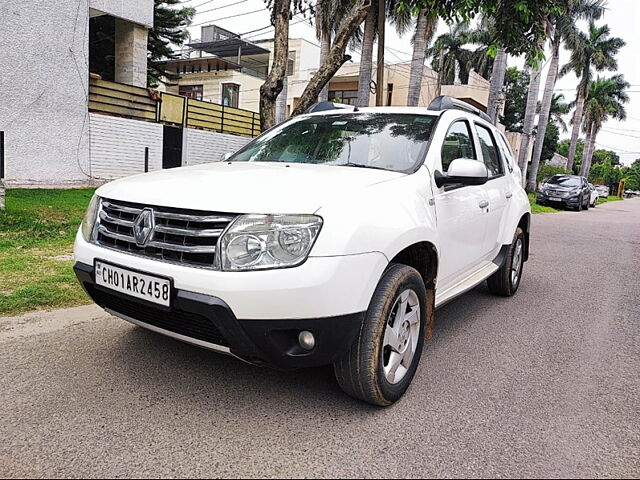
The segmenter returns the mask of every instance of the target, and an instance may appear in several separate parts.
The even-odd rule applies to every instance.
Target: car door
[[[434,183],[434,199],[440,242],[440,263],[438,285],[438,290],[446,289],[459,277],[479,264],[483,256],[487,217],[486,210],[487,197],[483,186],[473,186],[453,185],[437,188]],[[458,158],[478,159],[477,150],[470,123],[467,119],[459,119],[450,123],[434,165],[436,170],[446,173],[451,162]]]
[[[507,211],[507,203],[514,193],[509,190],[511,185],[505,171],[505,166],[499,151],[496,136],[492,129],[478,122],[474,122],[480,148],[481,158],[487,168],[489,179],[484,186],[488,199],[489,204],[487,208],[487,226],[484,241],[483,254],[485,255],[484,259],[493,260],[500,250],[501,245],[499,241]]]

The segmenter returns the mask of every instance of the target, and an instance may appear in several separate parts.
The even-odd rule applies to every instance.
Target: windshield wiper
[[[381,170],[390,171],[394,171],[383,167],[365,165],[363,164],[350,163],[346,163],[338,166],[343,166],[359,168],[365,168]]]

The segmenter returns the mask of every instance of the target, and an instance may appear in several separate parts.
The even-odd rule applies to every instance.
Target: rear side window
[[[502,135],[498,134],[497,136],[498,146],[501,151],[510,172],[512,172],[514,167],[514,161],[513,154],[505,139]]]
[[[479,140],[482,153],[483,160],[488,170],[490,178],[498,176],[504,173],[496,145],[492,133],[486,128],[480,125],[476,125]]]
[[[460,158],[473,159],[477,159],[470,130],[469,125],[466,121],[457,121],[449,128],[442,147],[441,156],[443,172],[447,172],[449,166],[453,160]]]

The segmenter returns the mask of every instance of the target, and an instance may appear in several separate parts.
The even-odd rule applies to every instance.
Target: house
[[[182,58],[168,62],[167,70],[180,76],[175,85],[167,87],[167,91],[173,93],[228,106],[255,111],[259,110],[260,87],[264,82],[272,62],[273,40],[265,40],[249,41],[241,39],[234,33],[214,25],[201,26],[201,40],[188,44]],[[287,86],[286,90],[287,102],[285,118],[302,93],[306,84],[318,68],[320,53],[318,46],[304,39],[298,38],[289,40],[289,59],[287,69]]]
[[[0,87],[2,98],[0,102],[0,132],[4,132],[5,175],[8,185],[44,185],[83,184],[91,180],[89,99],[89,29],[92,19],[107,15],[115,18],[115,56],[114,69],[116,81],[124,84],[146,86],[147,31],[153,24],[154,0],[139,0],[128,2],[120,0],[62,0],[54,2],[9,2],[4,5],[0,21],[0,37],[2,41]]]
[[[188,44],[188,49],[182,51],[183,58],[170,61],[167,69],[180,77],[172,87],[168,87],[166,91],[226,105],[257,111],[259,107],[259,90],[266,76],[272,61],[273,40],[260,40],[250,41],[240,38],[237,34],[214,25],[201,26],[201,39]],[[284,118],[296,107],[307,83],[317,71],[320,60],[320,49],[318,45],[303,39],[295,38],[289,40],[289,60],[285,90],[286,102],[282,102]],[[420,106],[427,106],[437,95],[448,95],[468,102],[485,111],[488,103],[489,82],[477,73],[471,72],[467,85],[438,85],[438,74],[425,65],[422,82]],[[385,64],[383,92],[386,105],[406,105],[409,81],[410,62]],[[357,97],[360,63],[349,62],[341,67],[329,84],[329,99],[353,105]],[[370,105],[375,105],[375,94],[371,93]],[[375,61],[373,65],[374,79],[376,66]]]
[[[545,162],[548,166],[549,165],[566,169],[568,164],[568,158],[561,155],[557,153],[554,153],[553,157]]]

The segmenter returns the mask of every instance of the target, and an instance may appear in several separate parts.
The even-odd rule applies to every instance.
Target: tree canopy
[[[547,19],[552,15],[561,15],[566,5],[566,0],[400,0],[400,8],[406,8],[418,11],[425,8],[436,13],[449,23],[466,22],[482,14],[493,19],[495,23],[492,32],[492,46],[490,53],[495,54],[499,46],[505,48],[508,53],[514,55],[526,54],[533,58],[542,58],[542,50],[539,40],[545,39]]]

